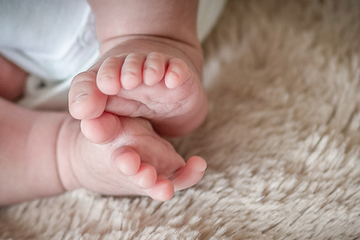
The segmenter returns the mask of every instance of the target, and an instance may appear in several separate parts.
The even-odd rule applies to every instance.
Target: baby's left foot
[[[207,112],[207,102],[205,92],[201,82],[201,71],[188,59],[165,45],[162,52],[148,52],[144,50],[139,50],[134,53],[124,53],[124,48],[120,45],[108,51],[102,59],[87,72],[81,73],[74,78],[69,96],[70,110],[72,116],[78,119],[90,119],[98,117],[105,111],[111,112],[120,116],[139,117],[147,118],[152,124],[156,131],[161,135],[174,136],[182,135],[193,130],[201,124]],[[202,57],[200,65],[202,66]]]
[[[58,162],[60,179],[65,189],[71,190],[83,187],[108,195],[144,195],[160,201],[167,201],[173,196],[174,192],[191,187],[201,179],[206,167],[206,163],[201,157],[193,156],[185,163],[184,159],[175,151],[171,144],[157,135],[153,130],[151,125],[147,120],[140,118],[119,117],[109,113],[104,113],[99,118],[81,121],[81,135],[78,121],[70,118],[64,122],[59,139]]]

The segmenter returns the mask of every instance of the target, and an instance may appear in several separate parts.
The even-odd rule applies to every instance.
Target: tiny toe
[[[177,191],[188,188],[196,184],[203,177],[205,169],[206,169],[207,165],[205,161],[205,160],[200,157],[197,156],[193,156],[187,161],[186,165],[179,170],[171,180],[174,186],[175,190],[176,191]]]
[[[69,92],[69,109],[70,113],[74,118],[79,119],[87,119],[99,117],[103,112],[106,106],[107,96],[100,92],[95,83],[96,73],[91,71],[81,73],[74,77]]]
[[[120,80],[120,70],[124,61],[124,57],[109,57],[102,63],[98,71],[97,78],[96,77],[97,86],[102,93],[109,95],[115,95],[119,92],[121,87]]]
[[[121,85],[124,89],[128,90],[132,90],[139,86],[142,82],[142,78],[143,64],[145,60],[145,56],[138,54],[129,54],[125,59],[121,71]]]
[[[169,200],[173,197],[174,193],[174,187],[171,181],[167,179],[164,177],[159,177],[157,181],[153,187],[147,191],[147,194],[153,199],[159,201],[165,201]]]
[[[118,136],[121,130],[121,124],[119,118],[112,114],[108,113],[104,113],[99,117],[94,119],[84,120],[81,121],[81,130],[85,137],[91,142],[99,144],[108,142],[112,140],[117,136]]]
[[[141,164],[141,160],[139,154],[135,152],[136,151],[129,147],[123,147],[115,151],[113,155],[116,154],[114,158],[114,163],[121,172],[126,175],[130,176],[136,174],[139,170]]]
[[[163,55],[159,53],[154,52],[147,55],[144,65],[143,80],[146,85],[151,86],[155,85],[163,79],[165,72],[166,59]]]
[[[148,164],[142,162],[138,171],[135,175],[130,176],[130,177],[140,188],[147,189],[153,187],[156,182],[157,178],[157,173],[155,169],[155,168]]]
[[[189,77],[189,69],[187,65],[183,60],[176,58],[169,61],[169,65],[166,72],[165,81],[165,85],[170,89],[172,89],[181,86]]]

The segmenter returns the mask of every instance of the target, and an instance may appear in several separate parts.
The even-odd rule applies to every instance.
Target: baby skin
[[[97,33],[100,44],[101,59],[87,71],[79,74],[73,80],[69,94],[69,109],[72,116],[77,119],[81,120],[82,132],[91,142],[100,143],[112,138],[107,135],[118,129],[107,121],[102,121],[103,117],[116,119],[115,115],[132,126],[135,132],[143,130],[143,134],[134,134],[134,142],[142,142],[147,150],[143,152],[137,148],[122,148],[116,152],[120,154],[122,173],[126,176],[130,184],[134,184],[141,189],[143,180],[137,180],[145,178],[148,185],[145,193],[155,199],[167,199],[173,195],[173,190],[179,190],[192,186],[200,180],[207,163],[200,157],[191,157],[186,164],[175,152],[167,142],[162,141],[152,133],[150,138],[143,127],[136,130],[138,120],[131,120],[125,117],[148,119],[152,127],[160,136],[181,136],[194,130],[202,123],[207,113],[207,98],[201,81],[203,60],[200,44],[196,35],[196,23],[197,1],[148,1],[114,1],[98,2],[100,1],[89,1],[95,16]],[[168,146],[166,151],[164,147],[160,148],[154,139]],[[151,174],[144,173],[144,169],[153,169]],[[145,194],[143,189],[136,194]],[[142,135],[141,140],[135,139]]]
[[[73,81],[69,96],[70,105],[69,109],[73,117],[83,120],[93,119],[99,116],[105,111],[121,116],[136,117],[142,117],[148,119],[159,134],[163,136],[180,136],[197,128],[203,121],[207,111],[206,97],[201,83],[199,74],[181,59],[172,57],[164,52],[149,52],[145,50],[140,53],[123,54],[128,46],[140,42],[146,45],[161,45],[157,43],[153,43],[149,40],[133,40],[126,44],[119,45],[109,50],[102,60],[88,71],[80,74]]]
[[[120,116],[137,117],[142,117],[149,120],[158,134],[162,136],[181,136],[197,128],[203,121],[207,113],[207,101],[205,92],[201,81],[203,61],[201,47],[196,35],[196,1],[166,1],[161,4],[162,8],[158,9],[152,15],[153,8],[159,6],[158,1],[131,1],[119,4],[128,11],[118,10],[112,16],[112,11],[116,8],[116,4],[110,6],[110,11],[107,6],[101,5],[96,1],[88,1],[92,7],[96,19],[100,19],[96,23],[102,56],[98,63],[87,71],[76,76],[73,81],[69,95],[69,109],[72,116],[83,121],[96,118],[106,111]],[[114,21],[106,20],[110,15]],[[113,22],[124,23],[113,26]],[[139,25],[139,18],[144,22]],[[106,13],[104,17],[102,10]]]
[[[0,108],[2,112],[0,119],[1,126],[7,126],[0,129],[0,154],[0,206],[60,194],[67,190],[74,190],[80,188],[86,188],[103,194],[119,196],[130,195],[144,195],[159,201],[165,201],[171,199],[175,191],[187,188],[195,184],[202,178],[207,163],[201,158],[196,156],[190,157],[187,162],[174,150],[171,144],[157,135],[148,121],[140,118],[119,117],[106,112],[96,119],[83,122],[73,119],[68,113],[46,112],[41,112],[24,109],[14,104],[0,98]]]
[[[60,177],[65,188],[70,190],[84,187],[108,195],[145,195],[159,201],[165,201],[171,199],[175,191],[187,188],[197,183],[202,178],[207,164],[202,158],[194,156],[189,159],[186,164],[181,156],[176,153],[171,144],[157,135],[148,121],[138,118],[118,117],[109,113],[104,113],[99,118],[81,123],[82,131],[88,139],[85,139],[83,134],[79,134],[74,138],[74,134],[67,131],[76,132],[79,128],[77,124],[70,120],[64,132],[60,132],[66,141],[60,141],[59,146],[65,149],[69,147],[69,141],[73,142],[71,152],[66,160],[59,162]]]
[[[0,98],[0,108],[2,112],[0,119],[1,126],[8,126],[0,129],[0,194],[0,205],[8,204],[61,193],[66,190],[85,188],[108,195],[144,195],[160,201],[165,201],[171,198],[175,192],[192,186],[202,178],[207,163],[200,157],[192,156],[186,162],[162,136],[181,136],[197,128],[203,121],[207,113],[207,102],[205,92],[201,82],[203,59],[199,41],[196,36],[196,26],[197,0],[146,0],[109,0],[105,1],[88,0],[95,17],[97,36],[100,43],[101,59],[87,71],[79,74],[74,78],[69,94],[69,109],[72,116],[80,121],[74,119],[66,113],[40,112],[23,109]],[[13,141],[1,136],[12,136]]]

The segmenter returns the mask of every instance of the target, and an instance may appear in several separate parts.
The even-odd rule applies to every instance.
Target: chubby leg
[[[0,206],[59,194],[67,190],[73,190],[79,188],[87,188],[104,194],[119,195],[144,195],[160,201],[164,201],[170,199],[175,191],[189,187],[198,182],[203,175],[206,165],[205,161],[198,157],[191,157],[186,165],[184,160],[177,154],[169,143],[157,135],[152,129],[150,124],[144,119],[119,118],[106,112],[96,120],[83,121],[82,126],[85,133],[92,127],[103,135],[89,135],[90,140],[102,142],[98,144],[89,141],[80,130],[80,122],[73,119],[68,113],[52,112],[42,112],[25,109],[0,98],[0,120],[1,125],[0,132]]]
[[[69,108],[72,115],[78,119],[90,119],[98,117],[105,111],[111,112],[118,115],[147,118],[153,125],[156,131],[162,135],[175,136],[182,135],[193,130],[201,124],[207,112],[207,104],[206,95],[201,82],[203,61],[201,47],[196,35],[196,24],[197,1],[173,1],[107,1],[105,5],[95,0],[90,2],[95,15],[101,49],[103,56],[89,71],[79,74],[74,80],[69,95]]]
[[[199,157],[193,157],[186,163],[175,151],[169,142],[159,137],[153,130],[150,123],[144,119],[136,118],[118,117],[109,113],[104,113],[99,118],[91,120],[83,120],[81,124],[82,131],[86,137],[80,134],[73,140],[71,157],[59,163],[60,175],[66,188],[71,190],[82,186],[105,194],[116,195],[146,195],[156,200],[165,201],[171,198],[176,191],[190,187],[195,184],[202,178],[206,165],[205,161]],[[60,146],[69,147],[68,137],[72,135],[67,130],[77,127],[71,122],[72,127],[67,127],[60,133],[65,135],[68,142],[60,142]]]

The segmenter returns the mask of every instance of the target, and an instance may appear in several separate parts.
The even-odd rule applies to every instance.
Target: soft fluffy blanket
[[[356,239],[360,238],[360,24],[360,1],[341,0],[231,0],[227,5],[216,27],[203,45],[206,61],[204,76],[210,102],[210,112],[204,125],[191,135],[172,141],[177,150],[186,158],[194,154],[203,156],[209,163],[204,179],[192,188],[179,192],[168,202],[160,203],[145,197],[106,197],[84,190],[69,192],[57,197],[25,203],[0,210],[0,239]]]

